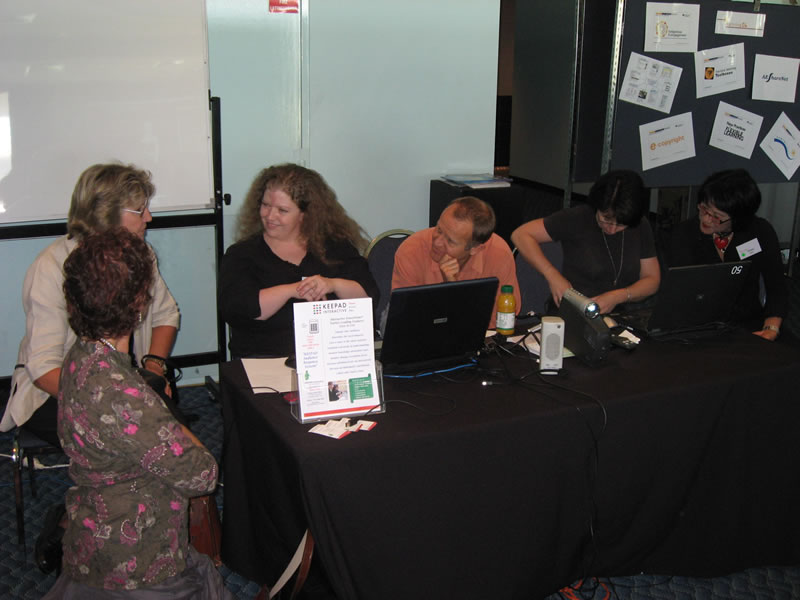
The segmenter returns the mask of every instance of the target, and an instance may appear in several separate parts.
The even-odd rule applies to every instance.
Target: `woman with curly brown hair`
[[[69,322],[78,338],[66,355],[60,374],[58,406],[58,434],[64,451],[70,458],[70,476],[74,484],[65,495],[68,523],[63,539],[63,572],[45,598],[189,598],[214,599],[231,598],[211,560],[188,545],[188,499],[210,493],[216,487],[218,468],[215,459],[188,429],[180,423],[132,365],[128,354],[131,334],[152,301],[150,290],[156,274],[150,249],[142,238],[122,228],[112,229],[85,236],[65,261],[63,289]]]
[[[231,328],[230,350],[233,357],[260,356],[286,356],[294,353],[293,315],[292,304],[299,301],[319,301],[324,299],[371,297],[376,303],[380,292],[360,252],[368,242],[363,231],[338,202],[335,193],[317,171],[293,164],[282,164],[263,169],[252,183],[239,216],[237,242],[228,249],[222,263],[218,292],[218,305],[222,315]]]

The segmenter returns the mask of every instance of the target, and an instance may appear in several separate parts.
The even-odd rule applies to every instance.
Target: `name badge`
[[[747,242],[741,244],[736,247],[737,252],[739,256],[742,260],[754,255],[760,253],[762,250],[757,238],[753,238],[753,239]]]

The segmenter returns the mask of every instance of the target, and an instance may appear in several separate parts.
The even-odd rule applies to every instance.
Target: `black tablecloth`
[[[569,358],[564,375],[538,377],[529,359],[486,359],[499,372],[453,383],[443,379],[385,380],[386,414],[371,416],[378,426],[338,441],[308,433],[311,426],[297,423],[280,395],[251,393],[241,362],[222,364],[221,383],[225,429],[223,559],[230,568],[260,582],[273,584],[308,526],[317,542],[316,552],[338,597],[389,600],[395,598],[534,598],[543,596],[583,576],[629,574],[639,572],[710,575],[736,571],[749,566],[800,563],[800,438],[796,432],[800,411],[796,390],[800,353],[744,332],[690,345],[647,342],[631,353],[615,349],[602,366],[590,369]],[[523,382],[504,383],[509,373]]]

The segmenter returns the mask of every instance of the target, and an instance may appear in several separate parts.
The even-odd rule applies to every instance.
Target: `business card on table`
[[[337,439],[341,439],[354,432],[361,431],[369,431],[375,427],[377,423],[372,421],[360,420],[356,422],[351,422],[350,418],[345,418],[338,420],[330,420],[324,423],[317,424],[309,430],[309,432]]]

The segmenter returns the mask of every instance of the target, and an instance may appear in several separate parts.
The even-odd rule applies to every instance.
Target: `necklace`
[[[712,237],[713,237],[713,241],[716,248],[721,251],[724,252],[731,240],[732,236],[732,231],[727,233],[714,233]]]
[[[622,231],[621,246],[619,267],[617,267],[610,250],[605,233],[601,228],[601,231],[607,252],[612,265],[612,276],[614,274],[613,285],[616,286],[622,270],[624,258],[624,240],[625,230]]]
[[[109,341],[102,337],[98,339],[100,342],[109,348],[114,351],[117,351],[116,347]]]

